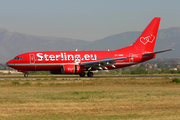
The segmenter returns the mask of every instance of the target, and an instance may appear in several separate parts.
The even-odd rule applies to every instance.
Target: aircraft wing
[[[103,69],[107,69],[106,66],[109,65],[115,68],[116,67],[112,64],[116,63],[116,60],[121,60],[125,59],[132,58],[132,56],[130,57],[124,57],[111,59],[101,60],[94,61],[88,62],[79,63],[79,65],[84,65],[88,67],[94,67],[92,68],[102,69],[99,67],[105,68]]]
[[[170,51],[174,49],[168,49],[166,50],[160,51],[149,53],[143,54],[143,56],[149,56],[160,53]]]

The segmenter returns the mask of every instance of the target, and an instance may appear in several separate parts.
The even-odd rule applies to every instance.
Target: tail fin
[[[136,50],[140,52],[153,52],[156,40],[157,35],[160,22],[161,17],[160,19],[160,17],[155,17],[149,24],[139,37],[136,41],[132,46],[135,47]]]

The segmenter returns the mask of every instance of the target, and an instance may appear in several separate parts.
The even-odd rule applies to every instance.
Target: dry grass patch
[[[47,80],[21,81],[17,81],[21,84],[17,85],[13,85],[11,80],[7,81],[0,81],[0,109],[0,117],[3,119],[46,119],[86,119],[136,119],[138,120],[145,119],[155,120],[158,119],[180,119],[180,105],[179,101],[180,97],[180,85],[176,83],[172,83],[170,78],[156,79],[158,78],[150,78],[139,79],[135,78],[123,79],[118,79],[104,78],[106,79],[96,78],[98,79],[86,80],[67,80],[69,81],[61,80]],[[29,82],[29,85],[25,85],[25,83]],[[50,83],[54,83],[53,85]]]

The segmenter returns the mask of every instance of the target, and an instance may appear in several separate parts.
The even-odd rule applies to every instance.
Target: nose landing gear
[[[28,77],[28,73],[24,73],[24,77]]]

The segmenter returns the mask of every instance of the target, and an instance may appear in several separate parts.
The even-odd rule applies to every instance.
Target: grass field
[[[134,77],[130,78],[98,78],[85,80],[77,78],[75,79],[61,79],[49,78],[41,79],[39,78],[35,80],[28,79],[24,80],[17,80],[5,79],[0,81],[0,119],[6,120],[10,120],[14,119],[19,120],[36,120],[40,119],[47,120],[51,119],[54,120],[58,119],[79,120],[84,120],[105,119],[109,120],[113,119],[127,119],[142,120],[146,119],[153,120],[175,120],[180,119],[180,84],[176,83],[173,83],[171,78],[167,77],[161,78],[139,78]]]

